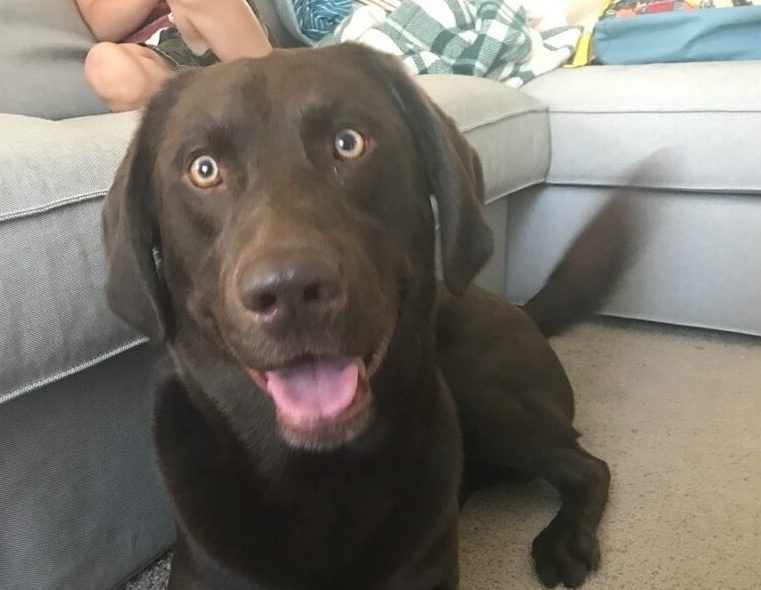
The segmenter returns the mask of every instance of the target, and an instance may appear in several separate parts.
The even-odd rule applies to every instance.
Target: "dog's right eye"
[[[364,152],[366,147],[366,141],[363,135],[359,132],[353,129],[344,129],[337,134],[334,141],[334,146],[335,156],[342,160],[347,160],[359,158]]]
[[[221,177],[218,164],[213,158],[207,155],[203,155],[194,159],[189,168],[189,176],[192,183],[199,188],[206,189],[217,185],[221,183]]]

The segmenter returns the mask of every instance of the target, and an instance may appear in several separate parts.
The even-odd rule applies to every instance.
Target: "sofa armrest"
[[[4,261],[0,266],[0,292],[4,301],[0,307],[0,350],[4,350],[0,373],[0,403],[80,370],[137,343],[140,337],[113,314],[106,304],[104,286],[106,273],[100,219],[101,199],[108,189],[138,120],[138,113],[123,113],[57,121],[7,114],[0,115],[0,133],[5,139],[0,145],[0,166],[5,170],[0,180],[0,247]]]

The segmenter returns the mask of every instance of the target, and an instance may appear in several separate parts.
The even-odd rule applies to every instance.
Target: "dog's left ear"
[[[153,175],[156,147],[178,82],[173,80],[152,99],[145,110],[142,121],[116,173],[114,181],[104,201],[102,221],[108,268],[106,294],[110,307],[127,322],[154,341],[166,340],[170,321],[169,305],[161,275],[161,245],[155,217],[155,201]]]
[[[142,127],[131,144],[118,170],[113,184],[105,199],[102,215],[104,239],[108,264],[106,288],[107,299],[112,310],[143,334],[153,340],[160,341],[166,337],[163,316],[159,302],[161,286],[154,257],[155,245],[150,201],[151,163],[147,154]]]
[[[484,198],[484,181],[479,157],[453,122],[418,86],[397,59],[363,47],[351,46],[349,50],[362,55],[361,59],[386,81],[396,103],[413,133],[419,154],[424,162],[431,190],[437,202],[440,223],[442,260],[445,283],[450,292],[461,295],[493,253],[493,241],[492,234],[483,217],[481,209]]]

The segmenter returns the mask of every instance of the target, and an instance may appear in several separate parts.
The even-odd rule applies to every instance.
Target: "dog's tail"
[[[634,220],[631,216],[631,199],[622,193],[614,196],[583,229],[575,239],[538,293],[527,302],[523,309],[545,336],[556,335],[601,307],[630,263],[633,252],[634,230]]]

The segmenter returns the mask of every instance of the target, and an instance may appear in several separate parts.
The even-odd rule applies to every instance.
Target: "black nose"
[[[272,325],[284,326],[296,323],[312,326],[324,322],[335,315],[345,302],[345,290],[338,265],[331,257],[311,251],[284,251],[261,256],[248,264],[240,275],[239,284],[240,298],[244,308],[253,313],[259,321]]]

